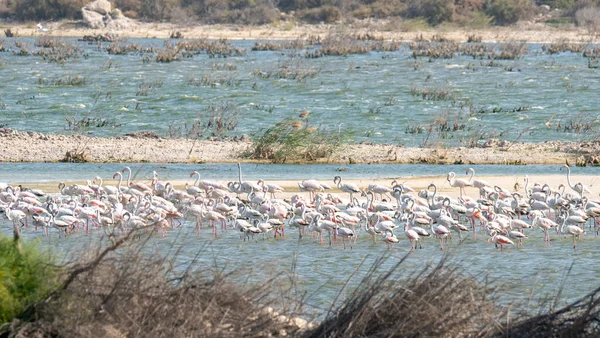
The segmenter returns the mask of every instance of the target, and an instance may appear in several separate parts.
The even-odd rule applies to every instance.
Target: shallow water
[[[298,241],[296,230],[286,229],[286,237],[282,239],[265,239],[258,237],[249,242],[242,241],[236,231],[230,230],[220,234],[216,240],[211,240],[211,230],[204,227],[200,236],[196,238],[193,220],[184,220],[182,227],[168,231],[166,239],[156,233],[147,246],[151,252],[167,252],[182,249],[177,262],[183,264],[197,256],[196,268],[206,269],[215,266],[229,271],[237,269],[251,269],[252,273],[245,273],[239,278],[256,283],[278,272],[289,273],[295,268],[299,291],[307,292],[307,301],[316,314],[329,307],[350,275],[355,274],[350,285],[355,287],[378,257],[391,252],[391,258],[383,265],[382,270],[388,268],[407,254],[410,246],[402,231],[396,231],[400,241],[390,252],[379,239],[374,245],[364,232],[359,233],[359,240],[353,248],[344,250],[341,244],[321,245],[309,235]],[[461,245],[455,235],[452,243],[448,245],[452,266],[457,265],[483,283],[490,281],[503,287],[500,301],[508,303],[515,301],[535,307],[544,295],[553,295],[563,286],[561,303],[573,300],[598,286],[597,279],[600,269],[597,264],[599,239],[590,230],[578,244],[577,251],[572,248],[572,240],[551,232],[552,241],[549,247],[543,243],[541,230],[525,231],[531,237],[524,241],[524,249],[509,247],[502,252],[486,242],[487,237],[481,232],[475,242],[472,233],[468,233]],[[1,181],[20,181],[17,177],[27,177],[27,180],[91,179],[94,174],[109,178],[113,172],[121,169],[123,164],[4,163],[0,165]],[[303,179],[311,177],[332,179],[337,166],[324,165],[243,165],[248,179],[269,178]],[[460,172],[464,166],[400,165],[350,165],[344,176],[368,178],[394,177],[400,173],[406,176],[441,175],[453,170]],[[170,179],[187,179],[192,169],[201,170],[209,178],[237,180],[237,166],[229,164],[208,164],[198,165],[176,164],[159,165],[147,164],[130,164],[134,172],[140,168],[140,176],[149,175],[153,169]],[[48,238],[30,228],[26,228],[23,236],[25,241],[37,240],[60,257],[86,250],[88,243],[96,243],[100,236],[95,230],[88,236],[80,232],[61,240],[55,231]],[[425,238],[423,248],[410,255],[400,269],[408,275],[430,264],[436,264],[446,254],[439,250],[438,242],[432,238]],[[501,166],[481,165],[475,167],[480,175],[535,174],[560,173],[559,166]],[[12,232],[11,225],[4,217],[0,217],[0,231],[8,235]],[[578,173],[597,174],[598,168],[578,168]],[[572,269],[567,277],[566,272],[572,263]]]
[[[195,118],[207,123],[209,107],[231,106],[230,112],[237,112],[239,124],[229,135],[257,134],[285,118],[296,118],[301,111],[310,110],[309,123],[314,126],[321,125],[342,132],[353,132],[355,141],[416,145],[440,142],[455,145],[482,138],[498,137],[509,140],[540,141],[552,139],[575,140],[590,140],[597,137],[597,93],[600,89],[598,69],[588,68],[587,59],[576,53],[544,54],[539,44],[528,44],[529,53],[523,59],[494,61],[496,66],[486,66],[490,61],[461,56],[451,59],[413,59],[409,48],[405,44],[396,52],[379,52],[341,57],[304,58],[304,51],[295,54],[290,51],[250,51],[254,41],[233,41],[232,44],[247,51],[243,57],[211,58],[204,54],[169,63],[156,63],[150,54],[109,55],[104,49],[71,38],[63,39],[82,49],[81,57],[67,60],[64,64],[48,63],[38,55],[18,56],[15,41],[24,42],[33,53],[39,49],[34,38],[4,39],[5,52],[0,52],[0,92],[1,124],[15,129],[57,133],[68,133],[66,119],[77,120],[88,117],[106,121],[109,126],[85,128],[81,131],[100,136],[112,136],[140,130],[152,130],[165,137],[179,127],[190,126]],[[289,79],[263,78],[256,75],[257,71],[267,72],[280,69],[316,71],[316,76],[301,82]],[[412,89],[447,89],[457,100],[457,105],[447,101],[429,101],[410,94]],[[462,131],[437,133],[427,137],[427,127],[434,119],[447,115],[449,124],[466,124]],[[145,48],[162,48],[166,40],[158,39],[129,39]],[[55,85],[56,81],[67,77],[85,77],[85,84],[79,86]],[[573,124],[587,125],[591,128],[580,133],[565,132],[564,127]],[[420,134],[406,133],[418,126],[426,127]],[[463,106],[468,100],[473,106],[472,112]],[[223,69],[223,64],[231,64],[235,69]],[[152,61],[147,63],[141,61],[149,55]]]
[[[545,175],[550,174],[563,175],[567,173],[558,165],[528,165],[524,166],[504,165],[437,165],[415,164],[353,164],[349,165],[329,164],[298,165],[294,164],[263,164],[243,163],[242,167],[244,180],[303,180],[312,178],[323,180],[332,180],[334,176],[339,175],[349,179],[379,179],[403,177],[430,176],[444,176],[449,172],[464,173],[469,168],[474,168],[478,176]],[[238,169],[235,163],[176,164],[170,163],[148,163],[144,164],[128,163],[23,163],[19,162],[11,163],[0,163],[0,182],[14,183],[19,182],[50,182],[91,180],[96,176],[106,179],[112,178],[114,173],[121,170],[126,166],[130,166],[136,179],[151,179],[153,171],[157,172],[161,181],[176,180],[190,180],[190,173],[197,170],[203,179],[209,179],[227,181],[233,181],[238,179]],[[600,174],[600,167],[578,167],[572,171],[574,175],[595,175]]]
[[[390,251],[379,239],[374,245],[364,232],[359,233],[359,241],[351,248],[344,249],[340,243],[329,246],[325,237],[325,244],[321,245],[309,235],[298,242],[296,231],[287,229],[285,239],[264,239],[260,236],[249,242],[242,241],[236,231],[229,230],[219,235],[216,240],[211,240],[211,229],[203,228],[200,236],[196,238],[193,221],[184,221],[182,228],[169,230],[166,239],[158,234],[146,245],[150,252],[168,253],[180,249],[176,264],[186,265],[193,258],[198,259],[193,267],[204,270],[216,267],[228,271],[243,269],[245,274],[240,279],[257,283],[278,273],[291,273],[293,268],[298,281],[298,290],[309,295],[307,302],[317,312],[328,307],[346,282],[353,274],[351,287],[355,287],[378,257],[385,254],[392,254],[379,271],[385,271],[408,253],[410,244],[401,231],[397,232],[400,242]],[[459,266],[465,273],[473,275],[481,283],[488,282],[503,289],[500,301],[506,303],[530,304],[534,308],[546,295],[554,296],[565,281],[559,305],[575,299],[599,286],[597,279],[600,269],[597,265],[599,239],[590,233],[578,242],[577,250],[573,250],[571,238],[564,238],[553,232],[550,246],[544,245],[541,230],[525,231],[531,237],[524,241],[524,249],[509,247],[502,252],[486,242],[487,236],[479,233],[477,241],[470,232],[461,244],[456,236],[451,244],[446,245],[450,254],[450,266]],[[60,240],[55,231],[48,238],[30,228],[24,230],[24,241],[38,240],[42,247],[48,248],[59,257],[72,256],[79,250],[87,250],[86,242],[98,243],[100,236],[94,229],[87,237],[84,233],[76,233]],[[439,242],[431,237],[423,240],[423,249],[417,249],[400,268],[406,276],[419,271],[428,265],[438,263],[446,253],[439,250]],[[8,236],[12,230],[4,219],[0,228]],[[572,270],[566,275],[572,263]]]

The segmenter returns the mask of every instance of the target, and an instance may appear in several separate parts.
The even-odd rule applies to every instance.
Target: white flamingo
[[[449,172],[447,176],[447,180],[452,187],[458,187],[460,192],[460,194],[461,198],[464,194],[464,188],[468,186],[472,186],[474,185],[470,182],[466,180],[462,179],[458,179],[456,178],[456,174],[453,172]]]
[[[571,174],[571,170],[568,164],[564,164],[563,167],[567,168],[567,180],[569,187],[580,195],[580,197],[583,197],[584,193],[589,193],[591,192],[588,187],[580,182],[573,185],[571,182],[570,176]]]
[[[356,194],[361,192],[361,191],[358,187],[358,186],[352,183],[346,183],[342,184],[342,180],[341,176],[335,176],[333,181],[341,191],[343,191],[349,193],[351,202],[353,199],[353,194]]]

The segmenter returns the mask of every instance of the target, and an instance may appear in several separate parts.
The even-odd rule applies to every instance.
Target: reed
[[[128,43],[126,39],[118,39],[106,47],[107,54],[118,55],[124,55],[132,53],[136,53],[141,52],[142,48],[141,44]]]
[[[562,39],[557,41],[552,42],[550,45],[546,44],[542,44],[542,50],[547,53],[551,55],[566,52],[581,53],[588,49],[588,43],[582,42],[574,42],[567,39]]]
[[[79,75],[75,76],[67,75],[59,78],[47,79],[42,77],[38,77],[38,85],[61,86],[86,86],[86,80],[84,76]]]
[[[410,91],[411,95],[416,96],[421,96],[422,100],[437,101],[455,101],[456,97],[454,93],[450,91],[447,87],[435,88],[423,88],[419,89],[413,86]]]
[[[210,58],[219,57],[241,56],[247,52],[244,49],[236,48],[226,39],[212,40],[205,39],[189,40],[181,40],[177,43],[176,47],[178,51],[194,54],[206,53]]]
[[[256,42],[254,46],[252,47],[251,51],[267,51],[290,50],[299,50],[307,48],[308,45],[306,40],[296,39],[297,40],[278,42],[273,42],[269,41],[263,42]]]

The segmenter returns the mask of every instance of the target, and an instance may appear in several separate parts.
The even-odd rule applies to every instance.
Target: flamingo
[[[398,239],[392,230],[386,230],[382,235],[382,240],[385,242],[388,249],[392,248],[391,244],[394,243],[398,243],[399,241]]]
[[[344,183],[342,186],[342,180],[341,176],[335,176],[333,181],[341,191],[343,191],[349,193],[351,202],[353,199],[353,194],[358,193],[362,192],[361,191],[358,187],[358,186],[352,183]]]
[[[127,172],[128,176],[127,177],[127,185],[130,189],[134,189],[139,191],[143,193],[143,192],[148,191],[152,192],[152,188],[145,184],[140,182],[134,183],[131,182],[132,171],[130,167],[127,166],[122,169],[122,172]]]
[[[572,235],[573,239],[573,248],[576,249],[576,238],[580,236],[583,232],[583,229],[576,225],[571,225],[567,224],[569,219],[568,214],[564,214],[564,219],[561,226],[560,227],[559,231],[561,234],[568,235],[568,234]]]
[[[537,215],[539,216],[535,216],[532,222],[532,226],[538,226],[543,230],[544,234],[545,234],[544,239],[547,244],[549,244],[550,240],[548,230],[553,227],[557,227],[559,225],[558,224],[550,219],[544,217]]]
[[[324,191],[324,187],[317,181],[313,179],[309,179],[311,180],[307,180],[300,182],[298,182],[298,186],[301,192],[302,191],[308,191],[309,193],[309,200],[312,202],[314,199],[314,193],[318,191]]]
[[[194,171],[190,173],[190,177],[196,177],[196,179],[194,183],[194,186],[198,187],[206,192],[208,192],[209,188],[224,190],[228,190],[228,188],[219,183],[212,181],[204,180],[200,180],[200,174],[198,171]]]
[[[583,194],[587,192],[587,193],[591,193],[588,187],[580,182],[573,185],[570,178],[571,172],[570,166],[568,164],[564,164],[563,167],[567,168],[567,180],[569,187],[580,195],[580,197],[583,197]]]
[[[415,242],[419,242],[420,238],[420,237],[416,231],[411,228],[410,222],[407,221],[405,224],[404,229],[405,234],[410,241],[411,245],[411,249],[410,252],[414,252],[415,248]]]
[[[496,246],[497,248],[498,244],[500,246],[500,250],[503,251],[503,246],[506,245],[514,245],[515,243],[510,239],[509,238],[502,235],[494,234],[494,235],[489,241],[493,242]]]
[[[455,176],[457,175],[453,172],[449,172],[447,176],[447,180],[452,187],[458,187],[460,192],[460,196],[463,197],[464,193],[464,188],[468,186],[472,186],[474,185],[470,182],[466,180],[462,179],[457,179]]]
[[[436,224],[432,224],[432,230],[436,236],[440,239],[440,250],[444,251],[443,242],[446,238],[447,238],[450,233],[450,232],[445,226]]]
[[[518,242],[517,248],[519,248],[519,245],[522,249],[523,247],[522,240],[526,238],[528,238],[528,236],[523,233],[519,231],[514,231],[514,230],[508,232],[508,237],[512,239],[516,239]]]
[[[368,187],[368,191],[370,191],[374,193],[375,194],[379,194],[380,196],[380,198],[382,198],[384,194],[390,193],[394,190],[390,188],[380,184],[369,184]]]
[[[468,168],[466,172],[467,176],[468,175],[470,174],[469,182],[471,182],[473,186],[480,189],[486,187],[492,187],[492,185],[487,182],[488,181],[477,179],[473,179],[475,172],[476,171],[472,168]]]
[[[238,170],[239,190],[240,188],[243,193],[249,193],[257,191],[262,191],[262,187],[259,185],[255,183],[251,182],[242,181],[242,173],[241,164],[238,162],[237,164]]]
[[[271,198],[274,199],[275,199],[275,193],[282,192],[283,192],[286,190],[280,186],[276,184],[265,184],[264,180],[259,180],[257,183],[257,184],[262,186],[262,188],[263,192],[266,187],[266,191],[271,194]]]
[[[345,240],[348,239],[351,250],[352,248],[352,242],[356,235],[352,229],[345,227],[339,227],[335,230],[337,231],[337,236],[341,237],[342,238],[342,242],[344,245],[344,249],[346,249]]]

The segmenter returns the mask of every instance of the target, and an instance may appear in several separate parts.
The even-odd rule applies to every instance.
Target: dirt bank
[[[216,141],[123,136],[114,138],[100,138],[81,135],[66,135],[44,134],[36,132],[20,132],[9,129],[0,129],[0,162],[56,162],[60,161],[119,162],[189,163],[208,162],[225,162],[250,161],[245,154],[252,148],[252,141]],[[427,148],[403,147],[398,145],[360,144],[347,145],[327,159],[323,159],[319,162],[347,164],[358,163],[396,163],[411,164],[415,163],[448,164],[462,163],[468,164],[563,164],[566,160],[572,164],[600,164],[600,142],[582,143],[551,141],[540,143],[513,143],[505,141],[491,141],[479,148]]]

